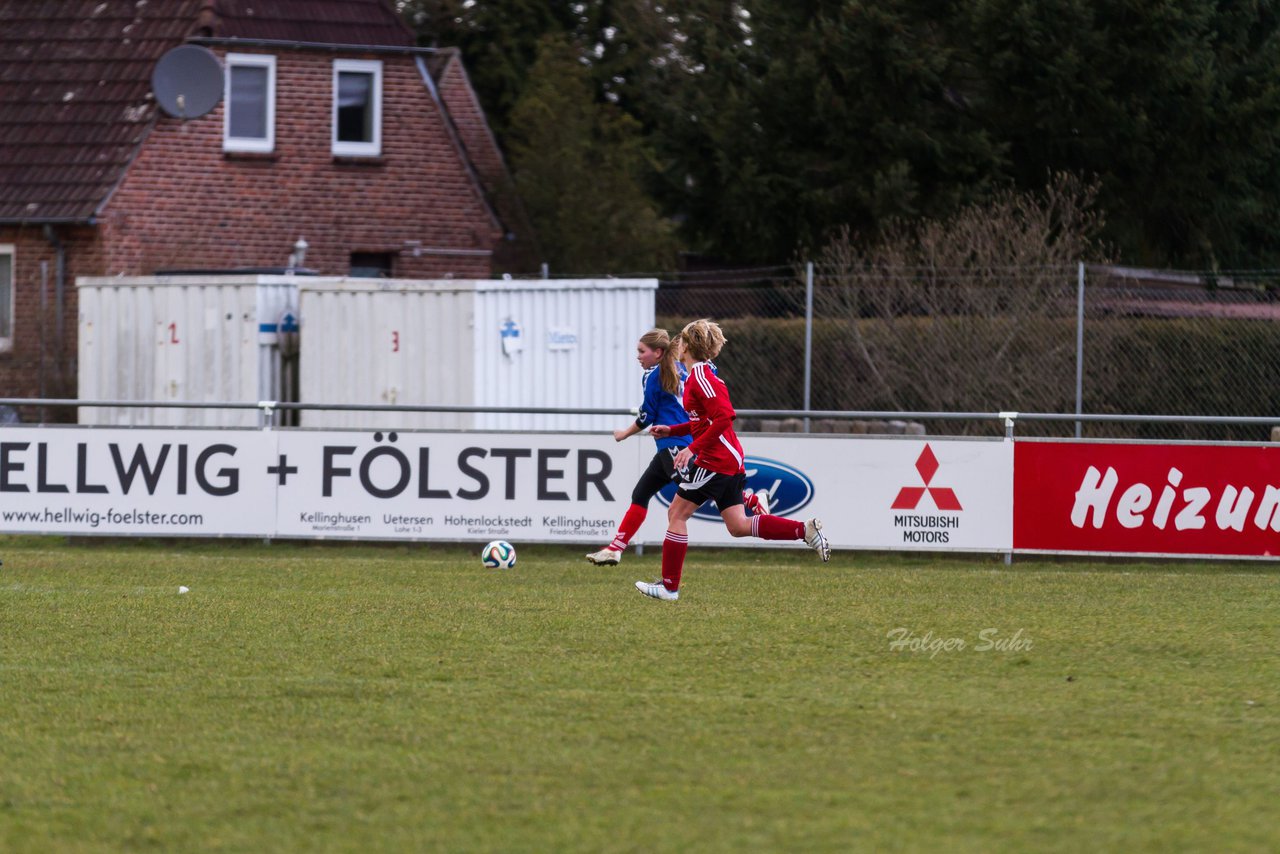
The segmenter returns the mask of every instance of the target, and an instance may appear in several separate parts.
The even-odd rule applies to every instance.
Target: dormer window
[[[332,152],[335,156],[375,157],[381,154],[381,135],[382,63],[378,61],[352,60],[335,60],[333,79],[333,119]]]
[[[274,148],[275,87],[276,69],[275,57],[267,55],[229,53],[226,57],[226,100],[224,130],[224,151],[271,152]]]

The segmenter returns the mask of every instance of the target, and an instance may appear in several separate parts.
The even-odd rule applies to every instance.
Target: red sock
[[[805,523],[773,515],[751,516],[751,525],[752,535],[758,538],[768,540],[803,540],[805,535]]]
[[[620,551],[625,549],[630,540],[638,530],[647,516],[647,508],[633,503],[629,507],[620,523],[619,529],[613,541],[607,548]]]
[[[662,573],[664,587],[672,592],[678,590],[684,561],[688,547],[688,534],[677,534],[668,530],[662,547]]]

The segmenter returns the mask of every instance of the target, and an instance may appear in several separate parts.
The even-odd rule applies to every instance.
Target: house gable
[[[449,134],[444,117],[424,83],[413,52],[355,53],[334,49],[275,49],[270,45],[242,47],[237,52],[275,56],[276,96],[274,150],[261,154],[223,151],[224,102],[203,118],[184,122],[162,115],[100,217],[108,275],[174,269],[284,266],[295,242],[303,237],[309,245],[305,266],[327,274],[347,275],[354,255],[389,257],[394,276],[488,276],[492,249],[503,234],[464,156]],[[375,157],[335,156],[331,145],[335,63],[352,60],[377,63],[381,69],[383,108],[381,152]],[[226,47],[210,40],[211,49],[225,57]]]
[[[13,335],[0,352],[0,383],[14,396],[73,396],[76,344],[76,276],[152,273],[167,268],[284,267],[299,237],[308,242],[307,268],[345,275],[353,265],[380,267],[406,277],[487,277],[504,230],[426,66],[438,52],[414,47],[414,35],[387,0],[0,0],[0,50],[6,58],[0,78],[0,244],[12,247]],[[152,91],[151,74],[167,50],[195,41],[224,59],[229,52],[275,57],[277,84],[274,138],[262,153],[224,151],[225,97],[208,115],[183,121],[161,112]],[[381,147],[376,157],[335,157],[332,148],[335,59],[377,63],[382,75]]]
[[[465,258],[467,274],[489,271],[490,251],[512,227],[500,223],[488,196],[494,185],[491,163],[478,170],[469,157],[481,150],[464,143],[424,66],[434,52],[413,47],[414,35],[389,0],[71,0],[50,4],[0,0],[0,46],[12,60],[6,76],[13,86],[0,105],[0,225],[85,224],[101,227],[105,268],[86,273],[148,273],[147,264],[167,259],[178,265],[276,266],[280,264],[279,235],[266,236],[256,212],[263,207],[278,215],[280,229],[307,229],[325,238],[307,261],[333,263],[332,272],[345,272],[353,252],[385,256],[411,251],[402,273],[423,268],[422,256]],[[257,161],[225,151],[209,130],[223,131],[226,97],[209,115],[181,122],[160,111],[151,89],[151,72],[166,50],[192,41],[205,44],[224,60],[230,51],[280,58],[274,127],[281,135]],[[371,61],[389,74],[383,82],[385,147],[373,158],[338,158],[316,133],[332,134],[333,60]],[[247,214],[238,224],[253,233],[236,235],[237,211]],[[216,219],[213,234],[200,226]],[[433,263],[431,272],[454,272]],[[474,114],[461,124],[474,128]]]
[[[442,49],[433,67],[437,87],[459,139],[476,171],[488,197],[507,233],[495,252],[495,267],[512,272],[526,272],[536,269],[540,259],[534,231],[523,208],[501,150],[491,130],[457,48]]]

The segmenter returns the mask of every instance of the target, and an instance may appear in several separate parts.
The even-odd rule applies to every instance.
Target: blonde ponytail
[[[673,343],[666,330],[655,328],[641,336],[639,341],[647,347],[653,350],[661,350],[662,354],[658,368],[660,372],[660,381],[663,389],[672,395],[679,394],[679,376],[676,369],[675,350]]]

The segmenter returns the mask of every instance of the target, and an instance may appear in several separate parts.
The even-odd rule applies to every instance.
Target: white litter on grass
[[[184,594],[189,592],[189,588],[185,586],[178,586],[178,594]]]

